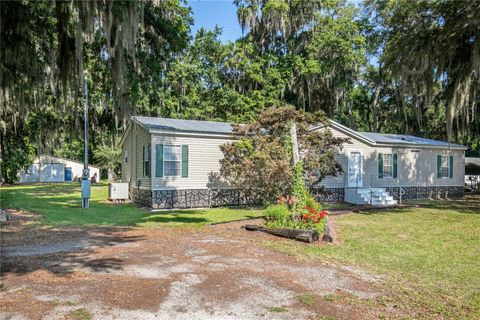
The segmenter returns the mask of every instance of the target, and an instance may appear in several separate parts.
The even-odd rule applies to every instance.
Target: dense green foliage
[[[109,180],[114,179],[119,176],[120,171],[121,159],[121,152],[120,148],[117,148],[105,145],[100,145],[95,149],[94,153],[96,162],[104,168],[106,168],[109,176]]]
[[[480,106],[478,93],[480,65],[479,20],[480,9],[477,1],[418,1],[370,0],[357,6],[344,0],[235,0],[239,21],[245,32],[242,38],[226,44],[219,40],[221,29],[200,30],[193,37],[189,36],[192,14],[188,4],[180,0],[162,1],[21,1],[1,2],[0,10],[0,180],[14,181],[16,169],[26,165],[33,154],[51,153],[81,160],[83,77],[85,72],[89,99],[91,162],[98,162],[107,149],[115,150],[129,116],[137,114],[179,118],[250,122],[264,109],[287,103],[309,112],[322,110],[330,117],[357,130],[412,134],[466,144],[471,147],[471,156],[480,152]],[[20,158],[15,150],[29,150]],[[103,160],[102,164],[106,170],[109,164]]]
[[[398,107],[403,113],[405,130],[421,134],[426,134],[433,129],[441,136],[445,138],[445,125],[448,138],[455,138],[458,142],[474,144],[478,150],[480,123],[477,116],[478,110],[477,92],[480,87],[479,75],[480,71],[480,4],[476,1],[406,1],[376,0],[367,2],[366,8],[375,18],[374,22],[382,37],[383,52],[380,60],[393,79],[392,83],[382,82],[395,90]]]
[[[220,182],[241,189],[245,189],[253,192],[268,202],[277,201],[276,205],[268,206],[265,213],[267,218],[267,226],[273,228],[316,229],[321,233],[326,219],[326,211],[321,211],[321,206],[311,197],[307,188],[306,181],[316,183],[325,176],[338,174],[340,168],[333,155],[344,140],[332,137],[329,129],[311,131],[312,125],[321,123],[325,124],[325,116],[320,112],[309,114],[296,110],[292,105],[278,108],[273,107],[261,112],[254,122],[234,127],[234,133],[239,137],[237,141],[226,143],[220,147],[224,155],[218,177]],[[301,149],[305,165],[303,160],[299,160],[299,151]],[[319,166],[319,161],[323,162],[324,166]],[[318,169],[325,168],[325,172]]]
[[[264,210],[266,221],[266,226],[270,228],[277,228],[304,229],[317,230],[320,235],[323,234],[326,220],[324,215],[321,219],[319,215],[317,219],[310,219],[310,213],[307,209],[301,217],[297,217],[292,214],[291,209],[285,204],[278,204],[269,206]],[[321,211],[313,212],[312,216],[320,213]]]
[[[91,161],[99,159],[93,152],[103,145],[114,149],[130,115],[151,112],[151,106],[158,106],[160,92],[154,89],[160,87],[167,63],[173,59],[173,55],[186,47],[189,39],[188,32],[191,21],[190,10],[178,1],[167,1],[157,4],[151,1],[3,1],[0,6],[0,112],[0,180],[15,181],[15,175],[5,173],[17,170],[9,165],[14,162],[19,168],[29,164],[28,158],[13,161],[4,141],[10,141],[20,149],[25,142],[36,153],[51,153],[81,160],[82,153],[84,84],[85,79],[88,94],[90,147]]]
[[[303,169],[303,165],[302,161],[300,161],[292,167],[293,174],[293,180],[291,189],[290,196],[294,197],[295,201],[293,210],[296,211],[300,210],[306,206],[307,198],[309,197],[309,193],[305,185],[304,174]]]
[[[323,234],[325,225],[327,218],[327,212],[321,209],[321,206],[314,199],[310,199],[311,206],[307,206],[302,209],[297,211],[286,203],[281,203],[268,206],[264,211],[266,220],[266,226],[270,228],[279,228],[304,229],[317,230],[320,235]]]
[[[297,110],[292,106],[288,106],[272,107],[261,111],[255,120],[247,124],[234,126],[234,133],[239,139],[220,146],[224,156],[220,161],[221,166],[219,176],[212,177],[212,183],[224,183],[239,189],[250,190],[266,201],[275,201],[282,196],[294,196],[294,207],[298,201],[300,209],[304,207],[306,198],[308,194],[305,183],[315,184],[326,176],[334,176],[342,170],[336,161],[334,156],[346,139],[333,137],[330,130],[311,130],[312,125],[326,122],[326,118],[323,112],[309,113]],[[303,151],[303,160],[294,165],[291,148],[289,148],[285,138],[289,133],[293,122],[296,127],[298,149]],[[219,182],[213,179],[218,178]]]
[[[265,216],[267,220],[272,221],[277,221],[283,224],[287,224],[287,221],[291,220],[290,211],[287,205],[285,204],[275,204],[277,205],[272,205],[268,206],[265,210]]]

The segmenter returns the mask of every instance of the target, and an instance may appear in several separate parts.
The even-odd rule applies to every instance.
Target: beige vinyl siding
[[[151,177],[144,176],[143,169],[143,146],[151,143],[151,135],[147,130],[138,124],[132,123],[130,129],[125,138],[125,141],[122,148],[122,180],[130,183],[131,186],[140,186],[140,188],[149,189],[151,188]],[[125,150],[128,150],[128,163],[125,163]]]
[[[381,187],[392,186],[396,186],[397,182],[402,186],[463,186],[464,168],[464,163],[465,159],[463,150],[450,150],[443,148],[421,147],[373,147],[356,139],[350,137],[334,129],[331,129],[334,136],[350,138],[350,143],[345,143],[342,151],[340,151],[336,158],[346,173],[348,169],[348,154],[353,151],[358,151],[362,153],[362,168],[363,186]],[[397,162],[398,166],[397,179],[389,178],[378,178],[378,153],[390,154],[388,153],[397,153]],[[453,172],[453,178],[437,178],[437,155],[452,155],[454,167]],[[344,188],[347,184],[345,173],[336,177],[330,177],[322,181],[321,185],[331,188]],[[420,150],[420,152],[412,152],[412,150]]]
[[[365,172],[365,167],[366,163],[364,160],[366,157],[368,151],[367,145],[360,141],[352,138],[334,129],[330,129],[335,137],[345,138],[349,138],[351,140],[349,142],[344,144],[342,150],[337,154],[336,159],[342,167],[345,173],[348,169],[348,154],[352,151],[360,151],[362,154],[362,172]],[[346,176],[343,172],[336,177],[328,177],[321,182],[321,185],[331,188],[341,188],[345,187],[346,183]],[[362,178],[365,179],[365,176]]]
[[[224,157],[219,146],[231,140],[224,137],[214,136],[179,136],[153,133],[152,136],[152,189],[156,190],[161,189],[206,189],[209,185],[209,174],[218,172],[220,168],[220,160]],[[156,144],[170,145],[188,145],[188,151],[189,155],[188,164],[188,177],[156,177]]]

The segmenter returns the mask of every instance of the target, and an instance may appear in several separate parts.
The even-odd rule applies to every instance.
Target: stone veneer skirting
[[[422,187],[413,186],[409,187],[401,187],[406,191],[402,196],[402,200],[413,199],[444,198],[462,198],[464,195],[464,186],[432,186]],[[344,201],[345,192],[344,188],[317,188],[311,190],[318,202],[339,202]],[[399,187],[386,187],[385,189],[397,200],[399,200]]]
[[[427,187],[402,187],[405,192],[402,196],[402,200],[415,199],[440,198],[462,198],[464,195],[464,186],[429,186]],[[386,191],[387,191],[395,198],[393,199],[399,200],[400,191],[399,187],[386,187]]]
[[[264,200],[253,192],[249,191],[234,189],[198,189],[176,190],[150,190],[130,187],[130,196],[132,201],[146,207],[155,209],[194,208],[228,206],[251,205],[261,205]],[[401,187],[406,191],[402,198],[403,199],[450,198],[460,198],[464,196],[464,190],[463,186],[429,186],[427,187]],[[318,202],[344,202],[345,188],[315,188],[310,190]],[[399,198],[399,187],[386,187],[386,189],[397,201]]]
[[[151,190],[138,188],[130,187],[130,199],[134,202],[140,205],[147,207],[151,207],[151,198],[152,200]]]
[[[131,200],[141,205],[154,209],[194,208],[228,206],[251,205],[257,205],[262,204],[262,199],[253,192],[247,190],[229,189],[198,189],[176,190],[149,190],[134,188],[130,188],[130,192]]]
[[[345,193],[345,189],[343,188],[312,188],[310,191],[317,201],[322,202],[343,202],[344,200]]]

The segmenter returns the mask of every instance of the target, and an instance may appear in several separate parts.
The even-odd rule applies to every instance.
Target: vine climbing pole
[[[292,219],[298,219],[299,210],[305,207],[308,192],[305,187],[303,176],[303,166],[300,160],[299,149],[297,135],[297,129],[294,121],[290,126],[289,138],[293,163],[292,169],[293,171],[293,176],[292,187],[290,193],[291,196],[295,198],[295,202],[293,210],[294,218]]]

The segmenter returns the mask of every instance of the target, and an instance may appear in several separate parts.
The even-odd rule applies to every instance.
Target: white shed
[[[18,174],[19,179],[17,180],[21,183],[48,182],[63,182],[78,181],[82,178],[83,163],[78,161],[47,155],[39,155],[34,160],[27,170],[20,170]],[[100,179],[100,168],[95,166],[89,165],[90,173],[90,177],[92,177],[96,174],[97,183]]]
[[[471,186],[480,185],[480,175],[470,175],[466,173],[465,176],[465,185],[470,187]],[[477,166],[480,166],[480,157],[466,157],[465,159],[465,163],[467,167],[469,164],[473,164]]]

